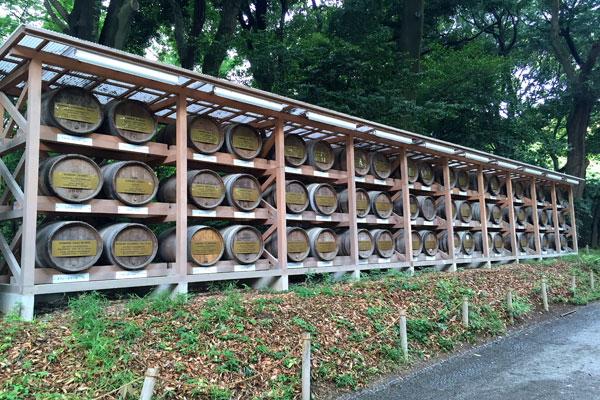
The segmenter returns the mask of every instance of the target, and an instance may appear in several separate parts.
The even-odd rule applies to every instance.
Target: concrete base
[[[334,281],[341,281],[347,278],[349,280],[353,282],[359,281],[360,279],[360,270],[357,270],[349,272],[343,271],[331,273],[331,275]]]
[[[0,293],[0,310],[4,315],[12,313],[20,316],[23,320],[30,321],[34,319],[34,295],[25,295],[10,293]]]
[[[156,286],[152,292],[150,296],[153,297],[159,296],[166,292],[171,298],[181,293],[188,293],[188,283],[180,283],[178,284],[164,284]]]
[[[492,265],[490,261],[485,262],[482,266],[482,268],[492,268]]]
[[[456,272],[457,270],[457,264],[455,263],[451,264],[446,264],[436,265],[434,268],[439,271],[448,272]]]
[[[280,277],[264,277],[256,279],[257,280],[252,283],[251,287],[255,289],[263,289],[268,288],[275,291],[285,291],[289,290],[289,282],[288,277],[289,276],[285,275]]]

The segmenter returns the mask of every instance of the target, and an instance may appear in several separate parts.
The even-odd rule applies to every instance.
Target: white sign
[[[198,274],[217,273],[217,268],[216,266],[213,266],[209,267],[193,267],[192,273],[195,275]]]
[[[256,269],[256,265],[254,264],[248,264],[246,265],[235,265],[234,268],[234,272],[238,272],[255,271]]]
[[[431,187],[427,186],[423,186],[422,185],[421,190],[427,191],[431,191],[432,190]]]
[[[366,223],[367,221],[367,219],[365,218],[357,218],[357,223]]]
[[[425,256],[426,260],[431,261],[436,259],[436,257],[434,256],[426,256],[426,258]]]
[[[60,203],[56,203],[55,206],[55,211],[58,212],[70,212],[87,213],[91,213],[92,209],[91,205],[87,204],[74,204]]]
[[[234,212],[234,217],[237,218],[255,218],[255,213],[253,212]]]
[[[359,265],[364,265],[368,264],[369,260],[367,259],[359,259]]]
[[[355,177],[355,181],[358,182],[365,182],[365,178],[363,177]]]
[[[315,170],[313,174],[315,176],[324,177],[328,177],[330,176],[328,172],[324,172]]]
[[[291,269],[297,268],[301,268],[305,266],[304,265],[302,262],[288,262],[287,267]]]
[[[318,261],[317,264],[318,267],[324,267],[333,266],[333,261]]]
[[[386,184],[386,181],[381,179],[374,179],[374,182],[375,184],[384,185]]]
[[[138,207],[122,206],[118,206],[118,211],[117,209],[118,214],[130,214],[143,215],[147,215],[148,213],[148,208],[146,207]]]
[[[459,191],[459,195],[462,195],[466,196],[467,194],[467,192],[465,191]]]
[[[146,278],[147,276],[147,271],[145,270],[140,270],[138,271],[117,271],[115,275],[116,280],[117,279],[122,279],[141,278]]]
[[[285,172],[288,173],[292,173],[301,174],[302,172],[303,171],[299,168],[289,167],[285,167]]]
[[[490,199],[496,200],[497,198],[498,197],[494,195],[490,195]]]
[[[193,210],[192,211],[192,216],[197,217],[216,217],[216,210],[201,210],[195,209]]]
[[[89,281],[89,273],[83,273],[79,274],[75,274],[53,275],[52,278],[52,283],[62,283],[81,282],[85,282]]]
[[[149,147],[147,146],[143,146],[126,143],[119,143],[118,146],[119,150],[129,151],[132,152],[145,153],[145,154],[149,153]]]
[[[302,220],[302,215],[300,214],[286,214],[286,219],[293,220]]]
[[[388,219],[381,219],[377,218],[376,221],[378,223],[386,224],[390,222],[389,221]]]
[[[472,255],[464,255],[463,258],[472,258]]]
[[[379,264],[384,263],[389,263],[391,262],[391,258],[378,258],[378,262]]]
[[[425,221],[424,220],[423,225],[427,225],[432,226],[434,225],[433,221]]]
[[[212,162],[217,162],[217,158],[216,156],[203,154],[194,153],[193,155],[193,159],[197,161]]]
[[[316,215],[316,220],[319,221],[332,221],[332,217],[330,216],[328,216]]]
[[[234,159],[234,160],[233,164],[239,166],[253,167],[255,166],[254,162],[250,161]]]
[[[93,144],[93,138],[75,136],[59,133],[61,134],[57,134],[56,139],[58,142],[74,144],[79,145],[92,146]]]

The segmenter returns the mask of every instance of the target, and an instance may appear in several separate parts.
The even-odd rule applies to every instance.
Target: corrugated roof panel
[[[26,47],[33,48],[37,48],[43,41],[43,39],[26,35],[19,41],[19,45]]]

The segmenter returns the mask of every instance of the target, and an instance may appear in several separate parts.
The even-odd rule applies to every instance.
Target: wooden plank
[[[511,179],[510,172],[505,172],[505,186],[507,194],[507,203],[509,219],[509,230],[511,237],[511,250],[512,254],[518,262],[518,256],[519,252],[517,247],[516,232],[516,228],[514,210],[514,197],[512,193],[512,183]]]
[[[21,90],[21,94],[19,96],[16,103],[16,108],[20,111],[24,107],[28,92],[26,83]],[[2,140],[7,137],[10,132],[14,129],[15,120],[11,117],[6,125],[3,130],[1,136]]]
[[[5,260],[8,265],[11,272],[16,281],[18,282],[22,281],[22,272],[20,267],[14,255],[3,234],[0,231],[0,250]]]
[[[443,166],[444,188],[445,209],[446,219],[446,226],[448,237],[448,253],[449,259],[455,261],[456,257],[454,253],[454,224],[452,218],[452,200],[450,182],[450,170],[447,157],[443,157]]]
[[[553,224],[555,236],[555,248],[557,253],[560,253],[560,240],[559,236],[560,234],[560,230],[558,222],[558,209],[557,205],[556,186],[555,182],[551,182],[551,201],[553,220]]]
[[[577,253],[578,251],[578,240],[576,227],[575,212],[574,198],[573,191],[573,185],[569,185],[568,193],[569,201],[569,207],[570,207],[569,211],[571,219],[571,236],[573,244],[572,245],[573,251]]]
[[[277,239],[277,250],[279,255],[277,268],[285,274],[287,273],[287,241],[286,200],[286,186],[285,181],[286,177],[285,168],[284,135],[284,120],[279,118],[275,122],[275,127],[271,135],[274,136],[275,156],[275,160],[276,166],[275,170],[276,196],[276,203],[277,215],[276,219]]]
[[[177,97],[176,124],[176,141],[177,145],[176,156],[176,186],[177,190],[176,199],[176,265],[175,267],[177,275],[182,279],[187,275],[187,265],[188,261],[187,256],[188,249],[187,238],[187,202],[188,198],[187,191],[187,100],[185,96],[179,95]]]
[[[401,184],[403,208],[404,241],[405,245],[405,257],[406,261],[412,264],[413,260],[412,251],[412,238],[411,234],[412,230],[411,223],[410,200],[409,196],[408,169],[407,156],[405,147],[401,147],[399,155],[401,172]]]
[[[3,156],[7,154],[16,150],[21,149],[25,147],[26,138],[24,134],[19,136],[6,140],[0,145],[0,156]]]
[[[16,201],[21,205],[23,205],[25,201],[25,196],[23,192],[4,163],[2,159],[0,159],[0,174],[5,180],[7,186],[10,190]],[[36,167],[35,173],[38,172]]]
[[[348,218],[349,230],[349,234],[351,246],[351,252],[350,256],[353,264],[359,264],[358,237],[357,216],[356,209],[356,194],[355,171],[354,148],[354,138],[350,135],[346,135],[346,164],[347,178],[348,200],[349,220]]]
[[[530,193],[531,199],[532,217],[534,229],[534,233],[535,237],[534,236],[535,250],[536,254],[540,255],[542,250],[541,249],[540,231],[539,220],[537,213],[537,203],[536,182],[536,178],[530,178]]]
[[[29,129],[27,120],[23,116],[4,92],[0,92],[0,103],[14,120],[22,131],[27,132]],[[41,82],[40,87],[41,89]]]
[[[478,192],[478,198],[480,206],[480,217],[482,237],[483,253],[486,259],[490,257],[489,250],[488,234],[487,225],[486,214],[488,214],[487,206],[485,200],[484,182],[483,169],[480,164],[477,168]]]

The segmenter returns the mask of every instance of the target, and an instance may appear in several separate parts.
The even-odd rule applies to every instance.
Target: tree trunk
[[[600,198],[595,198],[595,204],[593,208],[594,212],[593,213],[593,220],[591,228],[591,237],[589,243],[590,246],[595,248],[598,247],[599,241],[599,235],[600,213]]]
[[[124,50],[127,44],[130,28],[136,12],[139,8],[139,4],[137,0],[111,0],[108,9],[107,13],[98,42],[103,45],[115,48],[120,50]]]
[[[205,54],[202,69],[203,73],[215,76],[218,76],[221,65],[226,56],[237,22],[237,18],[241,5],[241,0],[222,0],[222,8],[220,16],[220,20],[215,37],[209,48]]]
[[[69,34],[81,39],[93,42],[97,42],[98,27],[98,23],[100,15],[100,0],[75,0],[73,7],[68,19],[69,30]]]
[[[594,101],[588,97],[576,96],[573,103],[573,107],[567,119],[567,123],[566,127],[567,131],[569,148],[567,155],[567,162],[564,168],[564,173],[582,178],[586,177],[586,171],[589,161],[586,156],[586,141],[585,141],[591,113],[593,109]],[[582,197],[585,186],[583,183],[574,188],[574,196],[580,198]]]
[[[413,64],[411,64],[413,72],[420,72],[420,64],[421,46],[423,34],[424,10],[424,0],[405,0],[402,13],[402,19],[397,29],[395,37],[397,38],[396,42],[398,52],[407,53]]]

